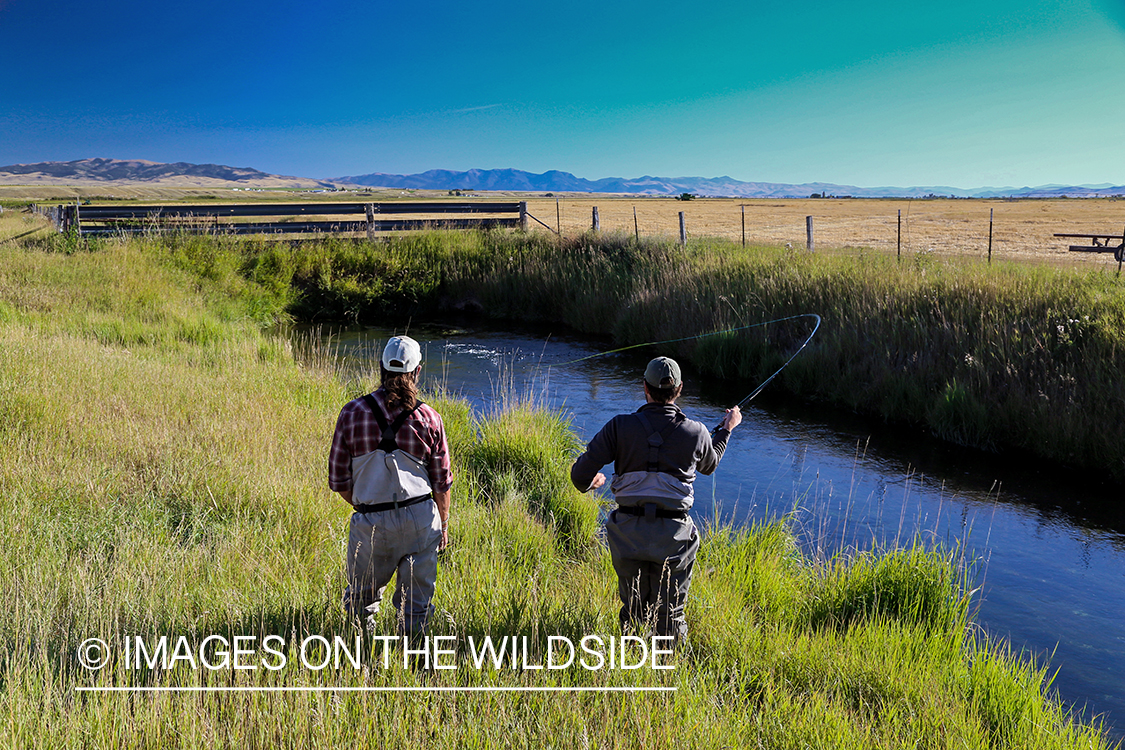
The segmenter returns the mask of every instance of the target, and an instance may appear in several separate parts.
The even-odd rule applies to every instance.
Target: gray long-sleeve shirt
[[[579,491],[587,491],[597,473],[608,463],[614,462],[614,472],[619,476],[632,472],[646,472],[649,465],[649,452],[648,431],[634,413],[614,416],[591,440],[585,452],[576,460],[571,470],[571,481]],[[721,427],[712,439],[707,428],[700,422],[684,418],[682,422],[665,437],[658,453],[657,469],[688,485],[694,481],[695,473],[710,474],[714,472],[725,449],[730,432]],[[678,406],[671,404],[647,403],[637,411],[643,412],[656,432],[660,432],[682,413]]]

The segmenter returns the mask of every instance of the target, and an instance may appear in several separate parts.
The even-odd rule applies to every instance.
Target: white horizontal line
[[[245,686],[227,686],[205,687],[201,686],[135,687],[75,687],[75,692],[603,692],[676,692],[679,687],[508,687],[504,686],[460,687],[437,686],[431,687],[361,687],[351,686],[329,687],[320,686],[302,687],[268,686],[259,687]]]

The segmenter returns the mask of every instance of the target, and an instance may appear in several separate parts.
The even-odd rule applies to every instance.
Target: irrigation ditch
[[[440,232],[399,237],[373,244],[331,239],[297,246],[206,238],[178,237],[167,250],[183,264],[209,274],[230,266],[287,296],[286,308],[299,320],[317,323],[423,320],[453,314],[475,314],[487,319],[562,324],[577,332],[608,337],[606,348],[696,335],[804,313],[818,313],[825,321],[814,342],[771,385],[796,396],[893,423],[912,425],[953,443],[996,453],[1009,452],[1052,461],[1116,482],[1125,481],[1125,314],[1125,288],[1113,274],[918,256],[900,262],[881,253],[836,255],[775,248],[743,248],[729,241],[696,242],[683,249],[673,242],[604,234],[557,240],[534,234]],[[808,334],[808,325],[798,321],[671,344],[672,354],[690,361],[706,376],[759,382],[779,367]]]

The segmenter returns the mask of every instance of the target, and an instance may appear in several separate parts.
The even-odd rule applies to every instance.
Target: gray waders
[[[687,511],[693,500],[692,486],[658,470],[660,449],[665,439],[683,420],[682,415],[658,433],[643,412],[635,412],[648,435],[649,454],[647,470],[643,472],[630,472],[614,477],[612,488],[619,507],[612,513],[606,526],[608,543],[613,564],[618,576],[619,593],[622,603],[620,618],[623,629],[649,625],[656,634],[683,639],[687,632],[684,610],[692,570],[700,542],[698,532]]]
[[[375,398],[369,394],[364,397],[381,430],[382,440],[375,451],[352,459],[354,513],[351,517],[346,562],[347,587],[344,594],[344,609],[350,616],[362,621],[377,613],[386,587],[397,571],[393,605],[397,614],[397,630],[401,633],[422,633],[433,611],[432,601],[436,584],[438,548],[442,537],[441,523],[425,466],[415,457],[398,448],[395,437],[407,419],[422,402],[418,401],[413,410],[404,410],[389,426]]]

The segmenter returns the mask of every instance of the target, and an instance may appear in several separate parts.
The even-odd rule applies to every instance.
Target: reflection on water
[[[744,523],[794,512],[794,525],[808,554],[829,555],[840,549],[906,542],[916,535],[950,544],[962,543],[970,559],[978,561],[979,622],[994,637],[1009,639],[1014,649],[1037,653],[1059,671],[1053,684],[1065,700],[1125,729],[1125,508],[1118,488],[1084,485],[1076,473],[1040,468],[1034,459],[1007,460],[958,449],[906,429],[889,427],[823,408],[787,402],[776,389],[749,405],[715,476],[697,480],[694,515],[701,521]],[[575,430],[587,441],[613,414],[635,410],[643,401],[640,382],[645,361],[653,352],[618,354],[573,362],[610,346],[544,330],[523,334],[480,328],[469,330],[414,327],[410,332],[424,347],[423,381],[463,395],[480,412],[509,397],[530,397],[570,413]],[[685,366],[685,394],[680,403],[688,415],[712,427],[725,409],[743,398],[757,383],[703,383]],[[367,371],[394,330],[348,330],[331,337],[345,357]]]

